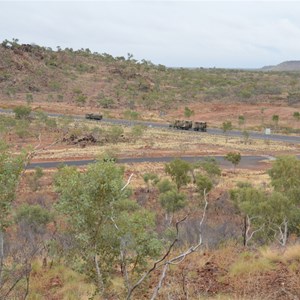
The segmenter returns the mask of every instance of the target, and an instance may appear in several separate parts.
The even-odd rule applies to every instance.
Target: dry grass
[[[264,272],[273,269],[274,267],[271,262],[271,261],[263,257],[257,257],[253,255],[254,254],[247,252],[245,252],[241,254],[240,258],[236,261],[234,263],[230,268],[229,272],[230,276],[238,276],[246,274],[249,275],[251,274]]]
[[[269,248],[261,249],[261,255],[265,258],[273,262],[289,263],[296,262],[300,263],[300,244],[294,244],[296,245],[291,245],[288,247],[284,249],[275,249]]]
[[[92,295],[95,288],[92,284],[88,283],[84,276],[69,269],[63,264],[55,265],[51,268],[41,268],[41,261],[37,261],[33,264],[33,268],[31,276],[29,300],[54,299],[58,299],[65,300],[69,299],[88,300]],[[94,300],[100,299],[99,297],[95,297]]]
[[[124,127],[124,133],[127,140],[114,144],[110,143],[96,146],[90,145],[82,148],[78,145],[73,146],[64,144],[49,150],[41,151],[36,158],[41,160],[54,159],[89,158],[94,158],[104,153],[114,151],[120,157],[132,157],[155,156],[211,155],[225,154],[231,151],[238,151],[244,154],[250,154],[257,153],[271,155],[269,154],[292,153],[300,150],[298,145],[291,145],[271,141],[267,143],[262,140],[251,140],[249,143],[245,144],[242,138],[229,137],[227,143],[225,136],[210,135],[206,133],[201,134],[192,132],[188,132],[153,128],[145,128],[143,136],[134,141],[130,139],[131,131],[130,127]],[[105,130],[110,126],[101,123],[100,127]],[[90,122],[85,122],[88,127],[96,126]]]

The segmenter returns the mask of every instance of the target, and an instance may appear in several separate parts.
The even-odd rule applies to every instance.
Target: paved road
[[[249,138],[266,140],[284,142],[299,144],[300,142],[300,136],[294,136],[280,135],[276,134],[266,135],[262,133],[257,132],[249,131]],[[168,124],[164,124],[155,122],[145,121],[133,121],[118,119],[103,118],[101,121],[94,121],[97,122],[104,122],[122,125],[129,126],[137,125],[138,124],[148,126],[148,127],[165,128],[172,130],[178,130],[176,129],[170,129]],[[208,128],[207,133],[214,135],[225,135],[221,129],[213,128]],[[231,130],[233,131],[228,131],[228,136],[243,137],[243,133],[240,131]],[[63,117],[63,114],[51,113],[46,114],[53,117]],[[0,109],[0,113],[11,113],[13,110],[5,109]],[[84,116],[72,115],[74,119],[80,120],[84,119]],[[191,130],[189,131],[185,131],[186,133],[191,132],[195,132]],[[196,132],[200,134],[204,134],[206,133],[200,132]]]
[[[176,129],[170,129],[168,124],[145,121],[133,121],[118,119],[103,118],[101,121],[94,121],[97,122],[104,122],[128,126],[131,126],[139,124],[151,127],[164,128],[171,130],[178,130]],[[36,167],[49,168],[55,168],[63,164],[73,166],[83,166],[95,162],[95,160],[78,160],[74,161],[50,162],[31,163],[26,169],[32,169]],[[267,136],[261,133],[255,132],[249,132],[252,139],[269,139],[267,140],[295,143],[300,143],[300,137],[296,136],[277,135],[273,134]],[[243,156],[238,168],[255,168],[265,161],[269,161],[274,159],[274,157],[268,156]],[[159,162],[164,163],[169,162],[176,157],[159,157],[155,158],[151,157],[144,157],[142,158],[125,158],[116,160],[119,163],[129,163],[152,162]],[[213,156],[222,167],[229,168],[233,166],[228,161],[224,160],[224,156]],[[179,157],[192,163],[192,161],[203,160],[206,156],[186,157]],[[224,135],[221,129],[209,128],[207,132],[214,135]],[[242,137],[242,132],[238,131],[229,131],[227,135],[231,136]],[[46,114],[51,117],[63,117],[63,114],[51,113]],[[0,109],[0,113],[12,113],[12,110],[6,109]],[[74,119],[80,120],[84,119],[84,116],[72,115]],[[194,131],[183,131],[187,133]],[[199,132],[199,134],[204,134],[206,133]]]
[[[32,163],[26,167],[29,169],[33,169],[37,167],[46,168],[55,168],[61,165],[76,166],[84,166],[95,162],[95,160],[74,160],[76,161],[46,162],[42,162]],[[241,161],[237,168],[253,169],[257,168],[261,164],[266,161],[270,161],[274,160],[274,157],[266,156],[242,156]],[[165,163],[169,162],[176,157],[141,157],[139,158],[125,158],[117,159],[117,163],[125,164],[126,163],[141,163],[145,162],[158,163]],[[222,168],[232,168],[232,164],[224,159],[224,156],[209,156],[215,158]],[[187,161],[192,162],[196,162],[204,159],[208,156],[181,156],[180,158]]]

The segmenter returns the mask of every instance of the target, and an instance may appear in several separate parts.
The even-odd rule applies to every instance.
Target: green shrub
[[[13,111],[15,114],[15,118],[18,119],[29,119],[31,111],[31,108],[29,106],[25,106],[21,105],[16,107],[13,109]]]
[[[124,113],[124,117],[127,119],[134,120],[138,119],[139,115],[139,113],[135,111],[130,110],[126,110]]]

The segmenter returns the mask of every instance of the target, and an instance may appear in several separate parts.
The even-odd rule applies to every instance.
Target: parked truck
[[[187,130],[191,129],[193,124],[193,122],[188,120],[175,120],[174,123],[170,124],[170,127],[178,129]]]
[[[85,115],[85,118],[91,120],[100,120],[104,117],[100,114],[89,113]]]
[[[195,121],[193,124],[193,130],[195,131],[199,131],[206,132],[207,130],[207,123],[202,121]]]
[[[188,120],[178,120],[178,119],[169,125],[170,128],[174,128],[184,130],[188,130],[192,129],[195,131],[199,131],[206,132],[207,130],[207,123],[202,121],[195,121],[195,122]]]

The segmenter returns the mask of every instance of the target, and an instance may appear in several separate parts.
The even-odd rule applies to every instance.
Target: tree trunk
[[[127,294],[130,290],[131,286],[129,279],[129,278],[126,261],[126,241],[123,239],[121,239],[120,255],[121,261],[121,272],[124,279],[126,290],[127,288]]]
[[[247,221],[247,217],[245,214],[244,218],[244,222],[243,235],[243,246],[246,247],[247,245],[247,230],[248,226]]]
[[[3,268],[4,254],[4,234],[2,230],[0,230],[0,288],[2,285],[2,272]]]
[[[286,220],[284,223],[283,241],[282,243],[284,247],[286,246],[288,234],[288,223]]]
[[[105,300],[104,291],[104,284],[103,279],[99,265],[98,261],[97,254],[95,254],[94,259],[96,269],[97,279],[97,286],[99,290],[99,292],[104,298]]]

